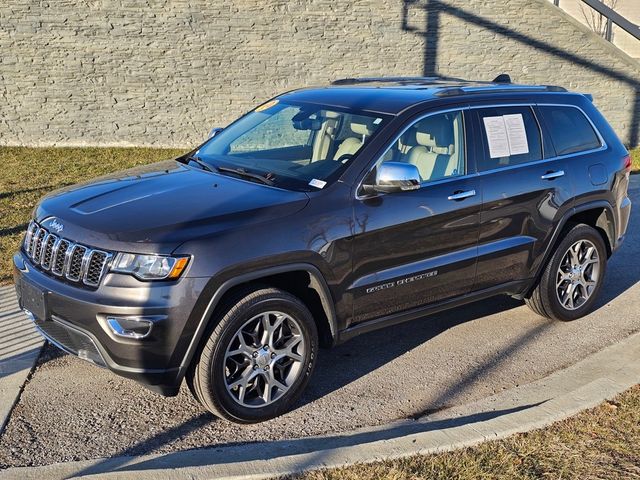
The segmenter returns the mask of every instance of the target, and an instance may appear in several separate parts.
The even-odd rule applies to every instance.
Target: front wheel
[[[548,318],[565,321],[577,319],[589,313],[602,287],[607,264],[607,250],[602,237],[598,231],[588,225],[578,224],[569,230],[554,252],[539,281],[529,298],[525,299],[528,306],[537,313]]]
[[[267,420],[286,412],[303,391],[313,370],[318,348],[318,337],[316,325],[310,312],[300,300],[287,292],[273,288],[264,288],[252,292],[242,298],[224,314],[204,346],[188,380],[196,397],[210,411],[216,415],[240,423],[252,423]]]

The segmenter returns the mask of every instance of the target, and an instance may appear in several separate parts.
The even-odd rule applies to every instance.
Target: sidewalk
[[[335,467],[451,450],[543,427],[595,406],[640,382],[640,334],[636,334],[567,368],[540,380],[461,407],[415,421],[403,421],[380,427],[362,429],[343,435],[255,443],[137,457],[118,457],[57,464],[41,467],[9,469],[0,473],[0,479],[9,480],[88,478],[157,480],[182,478],[197,479],[263,479],[313,469]]]
[[[23,386],[30,372],[38,357],[44,341],[33,325],[18,307],[15,291],[13,286],[0,287],[0,435],[4,429],[10,413],[20,394]]]

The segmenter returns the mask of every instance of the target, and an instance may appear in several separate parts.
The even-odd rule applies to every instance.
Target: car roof
[[[445,77],[381,77],[351,78],[337,80],[326,86],[305,88],[288,92],[278,97],[283,101],[310,103],[344,109],[395,115],[412,106],[417,104],[439,99],[457,97],[464,98],[471,95],[487,95],[492,97],[496,94],[515,94],[522,95],[523,93],[566,92],[562,87],[543,85],[524,85],[511,83],[509,76],[501,75],[492,82],[467,80]]]

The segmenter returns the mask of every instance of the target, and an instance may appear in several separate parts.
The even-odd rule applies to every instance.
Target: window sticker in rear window
[[[491,158],[509,157],[510,153],[505,123],[502,116],[494,116],[492,117],[484,117],[483,119]]]
[[[527,137],[523,118],[522,114],[510,114],[501,116],[485,117],[483,119],[491,158],[499,158],[529,153]]]

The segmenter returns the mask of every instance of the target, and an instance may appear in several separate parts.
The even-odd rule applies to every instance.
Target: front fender
[[[308,263],[291,263],[250,271],[230,278],[218,285],[215,279],[211,280],[209,288],[205,288],[203,294],[210,298],[199,320],[186,352],[181,362],[178,374],[178,383],[182,380],[195,354],[212,319],[213,313],[226,293],[234,287],[274,275],[291,272],[302,271],[309,273],[311,281],[309,287],[315,290],[319,296],[324,311],[329,324],[330,331],[333,341],[337,341],[339,329],[336,316],[334,302],[328,285],[323,275],[317,267]]]

